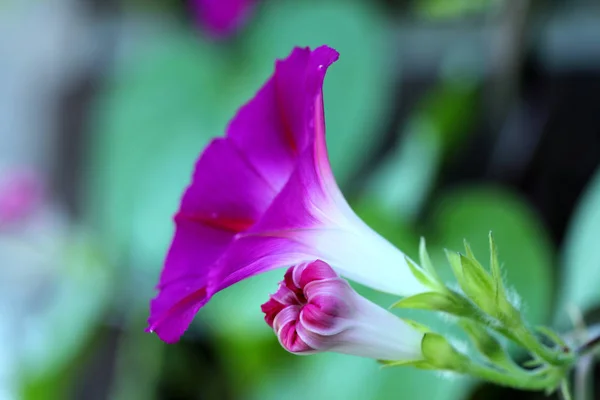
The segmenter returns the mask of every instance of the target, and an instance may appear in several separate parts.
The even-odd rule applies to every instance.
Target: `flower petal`
[[[315,123],[310,121],[314,100],[320,93],[326,67],[337,59],[337,52],[327,47],[322,47],[313,51],[309,49],[295,49],[287,59],[277,62],[274,75],[248,104],[241,108],[228,128],[227,137],[214,140],[206,149],[197,162],[193,179],[182,200],[181,207],[175,218],[176,231],[158,286],[160,293],[151,303],[149,330],[154,331],[165,341],[175,341],[189,325],[195,312],[208,301],[215,292],[241,279],[221,279],[214,281],[210,272],[238,233],[247,231],[260,219],[289,178],[303,149],[314,142],[314,133],[308,128]],[[250,276],[265,269],[246,268]]]
[[[311,52],[308,48],[296,48],[287,59],[277,61],[274,75],[257,94],[251,102],[241,108],[228,127],[228,137],[238,148],[243,150],[248,160],[259,173],[268,178],[275,190],[281,190],[294,170],[299,156],[314,140],[315,133],[311,126],[314,112],[315,98],[320,94],[327,67],[337,60],[339,54],[334,50],[323,45]]]

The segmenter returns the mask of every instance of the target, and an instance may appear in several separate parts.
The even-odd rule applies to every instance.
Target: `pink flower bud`
[[[273,329],[283,347],[290,352],[297,354],[309,354],[326,351],[330,351],[372,358],[390,360],[414,360],[422,358],[420,347],[422,334],[391,313],[361,296],[325,262],[318,260],[299,264],[288,269],[277,291],[261,308],[265,315],[265,320]]]

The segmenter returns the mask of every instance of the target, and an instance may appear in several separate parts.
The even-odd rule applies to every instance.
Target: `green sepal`
[[[448,249],[444,249],[447,259],[460,286],[462,287],[464,283],[463,269],[461,263],[460,254],[449,250]]]
[[[426,248],[426,242],[424,237],[421,236],[419,246],[419,257],[421,265],[434,281],[438,283],[441,287],[445,287],[444,283],[439,276],[431,260]]]
[[[389,367],[408,366],[414,367],[420,369],[431,370],[438,369],[433,366],[425,360],[420,360],[400,360],[396,361],[386,360],[378,360],[378,363],[382,364],[383,368]]]
[[[419,267],[414,264],[409,258],[405,256],[405,260],[410,269],[412,274],[418,281],[426,287],[432,289],[436,289],[439,285],[433,278],[428,275],[426,271]]]
[[[467,296],[485,312],[493,316],[497,316],[497,311],[496,302],[492,295],[494,292],[494,284],[491,277],[477,261],[463,255],[459,255],[462,267],[463,279],[463,284],[461,287]]]
[[[417,309],[443,312],[460,317],[479,319],[480,312],[466,299],[457,293],[448,290],[444,292],[428,292],[422,293],[401,299],[392,306],[394,308],[413,309]]]
[[[477,349],[488,361],[497,366],[508,371],[515,371],[520,369],[516,363],[515,363],[495,336],[491,334],[485,326],[468,320],[461,320],[459,323],[465,332],[466,332]]]
[[[497,248],[491,230],[488,236],[489,237],[490,259],[490,267],[492,278],[495,284],[495,289],[494,293],[497,300],[501,296],[505,296],[505,293],[500,265],[498,255]]]
[[[410,326],[415,329],[423,333],[426,333],[431,332],[431,329],[427,326],[413,320],[407,319],[402,318],[403,321]]]
[[[426,333],[423,338],[421,344],[421,350],[425,359],[434,369],[449,370],[455,371],[461,373],[467,371],[471,362],[469,358],[457,350],[441,335],[434,333]]]
[[[466,239],[463,239],[463,243],[465,250],[466,256],[470,259],[471,259],[473,263],[477,265],[479,268],[483,269],[483,267],[476,258],[469,244]]]
[[[523,366],[527,368],[536,368],[541,366],[545,364],[545,361],[538,358],[534,358],[523,362]]]
[[[535,330],[549,339],[556,345],[560,346],[562,348],[569,348],[569,347],[565,341],[555,332],[551,329],[547,327],[543,326],[536,326]]]

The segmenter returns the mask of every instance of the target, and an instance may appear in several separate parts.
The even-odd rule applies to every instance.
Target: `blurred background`
[[[522,310],[533,324],[546,324],[566,333],[585,323],[593,332],[600,320],[600,4],[594,1],[566,0],[269,0],[239,1],[243,15],[221,15],[217,7],[229,2],[166,0],[4,0],[0,2],[0,399],[172,399],[348,399],[543,399],[545,395],[514,391],[463,378],[404,368],[382,369],[372,360],[334,354],[299,357],[285,353],[262,318],[260,307],[284,275],[281,269],[241,283],[214,297],[179,343],[170,346],[144,331],[148,307],[173,230],[171,217],[190,178],[194,161],[210,139],[223,134],[228,121],[271,74],[275,58],[285,57],[294,46],[331,45],[342,55],[330,70],[324,88],[330,158],[339,183],[358,215],[413,258],[424,235],[436,264],[448,272],[442,249],[460,250],[465,237],[483,261],[487,259],[487,231],[494,231],[509,284],[521,295]],[[359,287],[362,294],[387,307],[396,299]],[[453,331],[447,319],[431,321],[443,332]],[[600,381],[600,370],[591,366],[586,371]]]

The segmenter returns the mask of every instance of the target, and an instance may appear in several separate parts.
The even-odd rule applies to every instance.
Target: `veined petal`
[[[342,195],[332,175],[324,146],[324,126],[317,130],[314,143],[302,154],[295,170],[286,184],[259,221],[250,229],[238,235],[224,256],[219,260],[218,267],[211,271],[210,290],[215,291],[260,272],[289,265],[296,265],[312,259],[321,259],[332,265],[342,275],[379,290],[404,296],[424,291],[423,286],[415,279],[406,263],[405,255],[362,222],[351,209]],[[322,102],[320,96],[316,101],[315,114],[321,114]]]

